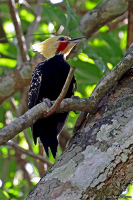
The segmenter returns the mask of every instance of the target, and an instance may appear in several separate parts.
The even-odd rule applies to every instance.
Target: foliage
[[[68,60],[68,63],[72,66],[76,66],[75,76],[77,81],[78,88],[75,94],[80,97],[85,98],[89,96],[98,82],[105,73],[113,68],[121,59],[125,53],[127,32],[127,24],[122,24],[121,26],[117,26],[114,31],[110,31],[107,25],[102,27],[93,37],[83,43],[80,54]],[[42,4],[43,9],[41,21],[40,21],[37,29],[34,34],[33,40],[31,45],[36,42],[40,42],[48,38],[60,29],[62,30],[62,35],[68,35],[73,38],[78,37],[83,35],[75,28],[79,25],[80,18],[83,17],[79,14],[76,14],[72,7],[76,4],[75,8],[87,10],[93,8],[103,0],[88,1],[90,0],[79,1],[73,0],[68,0],[67,4],[65,1],[61,4],[67,8],[63,9],[57,5],[49,3]],[[24,173],[18,161],[14,150],[6,146],[0,146],[0,164],[1,168],[0,173],[0,199],[6,200],[7,199],[23,199],[34,185],[39,181],[39,173],[37,168],[34,164],[33,158],[25,155],[21,153],[21,159],[30,164],[27,170],[32,184],[29,187],[28,181],[24,177]],[[1,56],[0,61],[0,76],[7,74],[11,70],[16,67],[18,52],[17,38],[15,36],[15,32],[13,24],[10,17],[8,6],[9,5],[1,3],[1,14],[3,23],[3,27],[8,41],[3,43],[3,38],[0,38],[0,52]],[[29,26],[35,18],[34,13],[36,6],[33,2],[29,8],[24,5],[15,4],[18,10],[21,21],[22,30],[25,36]],[[6,100],[0,107],[0,129],[4,127],[17,117],[16,113],[12,107],[10,100]],[[68,119],[65,128],[71,134],[78,115],[72,112],[71,111]],[[14,138],[14,141],[18,143],[22,147],[28,149],[28,145],[23,132]],[[15,106],[19,111],[22,107],[21,103],[23,96],[23,92],[21,91],[13,96]],[[29,127],[27,130],[32,146],[34,152],[38,154],[38,145],[34,146],[30,129]],[[28,51],[30,58],[36,54],[30,48]],[[63,152],[59,146],[57,158]],[[52,162],[54,162],[51,152],[48,159]],[[133,189],[130,185],[130,194]]]

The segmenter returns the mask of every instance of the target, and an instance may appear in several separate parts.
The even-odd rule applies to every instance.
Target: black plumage
[[[62,54],[58,55],[56,55],[53,57],[39,64],[38,65],[33,73],[31,82],[30,87],[29,94],[28,107],[29,109],[36,105],[37,104],[43,101],[43,99],[47,98],[51,100],[56,100],[60,93],[63,87],[69,72],[70,68],[69,64],[65,61]],[[36,144],[37,137],[40,137],[44,147],[47,154],[48,156],[48,148],[49,146],[54,157],[56,156],[57,148],[58,145],[57,136],[59,134],[63,127],[67,118],[68,114],[69,113],[62,113],[60,114],[55,114],[46,118],[42,118],[38,120],[33,124],[32,129],[33,136],[35,144]],[[73,77],[66,95],[65,98],[70,98],[73,94],[75,89],[75,85],[76,81],[74,75]]]

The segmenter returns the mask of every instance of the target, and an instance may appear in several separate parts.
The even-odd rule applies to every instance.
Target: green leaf
[[[74,38],[83,36],[81,32],[76,29],[75,29],[71,31],[70,30],[69,37]]]
[[[35,18],[33,14],[29,12],[25,9],[21,9],[19,14],[22,19],[27,21],[31,23],[32,21],[33,23],[34,18]]]
[[[103,75],[99,69],[95,64],[90,64],[92,63],[82,61],[79,59],[75,60],[73,59],[69,59],[68,62],[71,65],[69,66],[74,66],[76,67],[75,74],[78,85],[79,83],[81,84],[85,84],[89,85],[90,83],[90,85],[97,84],[100,79]]]
[[[68,27],[71,17],[71,8],[68,3],[68,1],[66,5],[67,11],[67,18],[66,25],[66,29],[68,29]]]
[[[67,2],[66,6],[67,10],[67,18],[66,29],[70,30],[75,28],[79,25],[80,21],[79,17],[78,16],[75,12],[70,6]]]
[[[104,0],[88,0],[90,1],[86,1],[85,5],[86,9],[90,10],[97,6],[99,3],[103,1]]]
[[[10,199],[9,195],[5,190],[1,190],[2,192],[0,194],[0,199],[6,200]]]
[[[0,66],[6,67],[13,68],[16,66],[17,62],[16,60],[7,58],[0,58]]]
[[[109,44],[110,48],[112,48],[114,55],[114,57],[121,57],[119,58],[123,57],[123,52],[117,42],[117,40],[116,42],[113,34],[114,33],[100,33],[100,37],[104,40]]]
[[[16,58],[17,56],[17,49],[14,45],[7,43],[0,43],[0,53],[1,53],[6,56],[13,58]]]
[[[51,13],[53,17],[54,16],[55,16],[59,22],[59,23],[65,27],[66,23],[66,18],[64,12],[59,8],[55,5],[49,4],[41,4],[44,5],[44,10],[48,11],[50,15]]]
[[[88,46],[88,47],[84,49],[84,51],[95,63],[98,68],[103,72],[104,72],[107,67],[106,66],[102,59],[100,59],[99,55],[94,52],[91,47],[92,46]]]

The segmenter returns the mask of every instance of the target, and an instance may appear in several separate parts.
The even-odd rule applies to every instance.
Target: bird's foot
[[[46,117],[49,110],[53,104],[50,99],[46,98],[44,100],[43,98],[43,103],[44,101],[47,105],[48,109],[45,110],[42,114],[40,118],[45,118]]]
[[[44,101],[42,102],[45,102],[48,106],[50,109],[53,104],[50,99],[46,98],[42,100]]]

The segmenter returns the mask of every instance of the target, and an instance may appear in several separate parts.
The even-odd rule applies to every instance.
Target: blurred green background
[[[75,74],[77,82],[77,91],[74,95],[84,98],[88,97],[92,92],[96,85],[105,73],[113,68],[122,58],[126,52],[127,34],[127,19],[125,18],[112,28],[110,24],[105,25],[87,41],[83,42],[80,53],[74,57],[67,60],[70,65],[76,67]],[[17,199],[19,200],[23,199],[40,179],[41,174],[43,174],[49,169],[46,164],[41,164],[43,169],[38,169],[36,162],[39,163],[38,159],[35,163],[33,158],[7,146],[0,146],[0,199],[4,200],[9,199],[13,200]],[[43,9],[40,22],[35,32],[30,34],[34,34],[33,40],[28,50],[29,58],[33,57],[36,53],[31,50],[31,45],[34,43],[43,41],[48,38],[51,37],[52,33],[58,32],[64,35],[68,35],[72,38],[74,38],[82,35],[76,28],[79,24],[80,19],[87,11],[92,9],[103,0],[68,0],[68,2],[64,1],[59,4],[52,4],[52,2],[47,1],[42,5]],[[0,5],[0,22],[3,28],[6,38],[0,35],[0,77],[7,74],[16,67],[17,62],[18,50],[17,40],[15,30],[10,15],[9,9],[7,3],[3,1]],[[0,107],[0,129],[7,125],[21,114],[27,109],[27,98],[28,86],[4,102]],[[36,7],[36,0],[28,1],[30,7],[23,4],[18,4],[16,1],[16,7],[20,17],[23,34],[26,36],[28,28],[35,18],[34,12]],[[22,148],[29,149],[29,145],[27,141],[29,140],[33,151],[39,154],[39,145],[34,145],[30,128],[24,131],[26,132],[22,132],[15,137],[13,141],[20,145]],[[67,141],[71,134],[78,115],[71,111],[65,127],[65,142]],[[125,193],[129,196],[133,194],[133,188],[131,185]],[[62,144],[62,149],[59,144],[57,158],[61,154],[65,144]],[[50,161],[54,163],[55,161],[50,152],[49,162]],[[60,137],[61,142],[64,140]],[[24,138],[26,134],[28,138]]]

